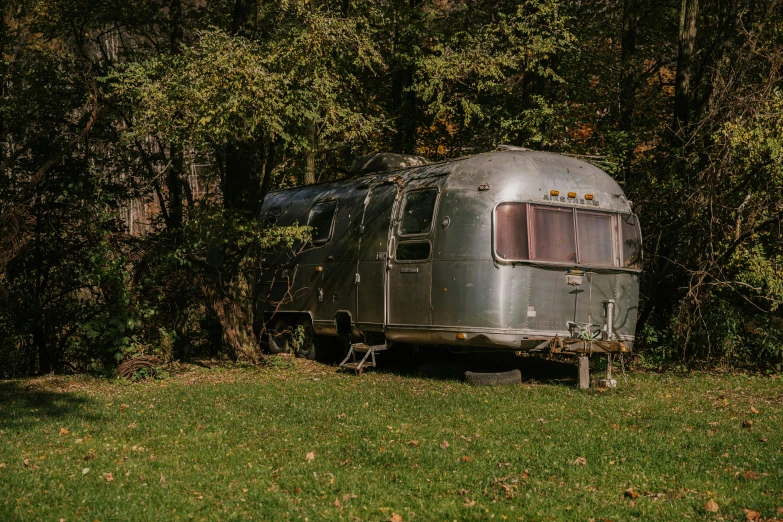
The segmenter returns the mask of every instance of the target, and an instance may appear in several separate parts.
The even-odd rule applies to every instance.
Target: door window
[[[438,193],[437,189],[425,189],[407,193],[403,207],[399,232],[401,236],[419,234],[427,234],[431,229]]]
[[[328,242],[331,237],[335,214],[337,207],[337,200],[319,202],[314,204],[310,212],[307,225],[313,228],[312,235],[312,242],[315,244]]]
[[[431,245],[429,241],[410,241],[398,243],[395,252],[395,259],[398,261],[425,261],[430,257]]]

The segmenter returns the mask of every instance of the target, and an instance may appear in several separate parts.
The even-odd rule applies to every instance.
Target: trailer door
[[[392,215],[397,197],[398,187],[394,182],[375,186],[370,189],[365,204],[361,227],[361,234],[357,270],[358,284],[356,318],[355,322],[370,328],[383,328],[386,323],[387,272],[386,268]]]
[[[390,263],[388,293],[388,321],[390,325],[421,326],[431,325],[432,236],[439,192],[438,187],[425,187],[406,189],[394,227],[394,240],[390,248]]]

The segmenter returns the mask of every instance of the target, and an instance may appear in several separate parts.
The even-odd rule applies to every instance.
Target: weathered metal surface
[[[292,300],[279,310],[311,313],[318,333],[334,335],[334,314],[338,311],[350,311],[356,335],[366,331],[383,331],[389,340],[421,344],[443,344],[480,348],[533,349],[545,340],[571,338],[567,322],[604,325],[602,300],[615,299],[613,341],[603,345],[593,341],[590,349],[571,341],[558,349],[565,352],[628,351],[634,339],[638,302],[638,271],[613,267],[577,267],[585,272],[578,285],[570,284],[565,271],[577,265],[539,262],[504,262],[493,255],[493,210],[499,202],[516,201],[630,214],[630,205],[616,181],[593,165],[568,157],[535,151],[510,150],[357,178],[347,181],[308,186],[269,194],[262,213],[277,208],[277,224],[307,223],[310,208],[318,201],[338,199],[332,240],[296,258],[297,278],[292,288]],[[440,190],[429,232],[406,236],[400,232],[400,205],[408,193],[425,188]],[[395,259],[395,245],[407,241],[430,241],[432,250],[426,260],[409,261]],[[577,193],[577,198],[551,197],[552,190]],[[584,194],[593,194],[593,201],[584,199]],[[268,282],[271,274],[265,273],[261,280]],[[274,309],[268,303],[262,306],[268,312]]]

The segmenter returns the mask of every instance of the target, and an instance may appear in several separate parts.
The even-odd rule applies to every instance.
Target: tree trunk
[[[635,107],[635,100],[637,80],[635,76],[633,59],[636,53],[637,28],[638,16],[638,0],[624,0],[623,5],[622,35],[621,46],[621,70],[620,93],[620,108],[618,121],[620,130],[630,132],[632,127],[633,112]]]
[[[688,124],[691,95],[690,85],[692,66],[697,30],[698,0],[682,0],[680,16],[678,46],[677,68],[675,82],[674,109],[674,123],[673,128],[675,144],[682,144],[685,138],[684,134],[685,128]]]
[[[315,184],[315,161],[316,139],[316,127],[314,122],[310,122],[308,126],[308,150],[306,154],[306,163],[304,175],[302,181],[303,185]]]

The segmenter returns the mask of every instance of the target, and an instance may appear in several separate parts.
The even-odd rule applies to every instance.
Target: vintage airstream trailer
[[[465,349],[547,350],[566,353],[623,353],[632,348],[637,317],[641,245],[640,227],[621,188],[610,176],[592,164],[569,156],[504,146],[496,151],[454,160],[372,173],[341,181],[294,188],[269,194],[262,209],[262,219],[282,225],[307,224],[314,227],[312,248],[264,273],[261,279],[262,315],[270,332],[270,346],[279,350],[286,341],[285,331],[300,324],[306,332],[302,353],[312,357],[320,336],[352,336],[354,352],[363,352],[362,362],[352,357],[343,363],[357,369],[374,361],[374,352],[399,342],[421,347],[444,345]]]

